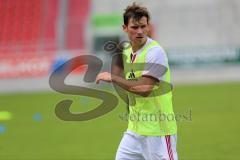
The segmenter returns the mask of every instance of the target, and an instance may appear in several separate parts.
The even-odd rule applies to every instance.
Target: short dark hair
[[[139,21],[142,17],[146,17],[147,18],[147,22],[149,22],[150,18],[150,15],[146,7],[143,7],[139,5],[134,2],[134,3],[126,8],[124,13],[123,15],[124,25],[128,25],[129,20],[130,20],[132,17],[134,21]]]

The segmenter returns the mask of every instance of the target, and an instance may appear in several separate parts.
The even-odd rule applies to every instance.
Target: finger
[[[101,79],[97,79],[96,82],[96,84],[99,84],[100,80]]]
[[[96,78],[95,83],[98,84],[99,84],[100,79],[99,76],[99,74]]]

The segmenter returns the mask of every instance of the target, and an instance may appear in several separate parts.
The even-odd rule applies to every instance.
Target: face
[[[147,35],[149,30],[149,26],[147,20],[147,18],[146,17],[142,17],[139,21],[135,21],[131,18],[130,18],[127,26],[125,25],[123,25],[123,30],[127,33],[129,38],[132,44],[133,43],[139,45],[141,45],[145,43],[147,39]]]

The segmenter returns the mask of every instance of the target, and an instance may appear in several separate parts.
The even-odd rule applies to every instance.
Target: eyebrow
[[[133,25],[129,27],[137,27],[148,26],[145,24],[140,24],[138,25]]]

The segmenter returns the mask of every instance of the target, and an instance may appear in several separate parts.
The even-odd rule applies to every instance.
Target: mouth
[[[139,37],[141,36],[135,38],[139,39],[142,39],[144,37]]]

